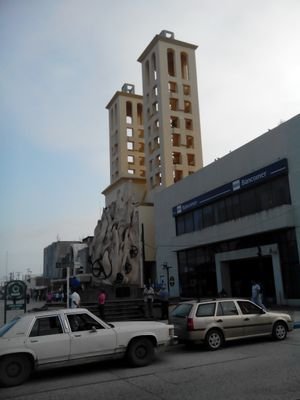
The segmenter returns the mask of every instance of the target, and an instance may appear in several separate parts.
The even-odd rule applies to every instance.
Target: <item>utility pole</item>
[[[168,294],[169,293],[170,295],[170,289],[169,274],[169,269],[173,267],[167,264],[169,263],[165,262],[164,261],[163,266],[162,264],[164,270],[166,270],[167,276]]]

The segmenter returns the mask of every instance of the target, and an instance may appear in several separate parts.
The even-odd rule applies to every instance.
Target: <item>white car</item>
[[[173,325],[154,321],[138,321],[106,323],[87,310],[82,308],[80,309],[67,309],[53,310],[25,314],[21,317],[15,319],[0,328],[0,383],[4,386],[12,386],[20,384],[27,380],[33,370],[58,366],[65,366],[107,359],[126,357],[132,366],[144,366],[150,363],[154,359],[156,349],[164,349],[175,341]]]

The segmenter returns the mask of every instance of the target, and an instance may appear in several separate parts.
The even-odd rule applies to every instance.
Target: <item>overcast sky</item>
[[[176,39],[199,45],[196,53],[203,152],[205,166],[300,112],[300,1],[296,0],[52,0],[0,0],[0,124],[1,128],[0,161],[1,194],[0,199],[0,280],[9,272],[25,272],[29,268],[35,275],[43,272],[43,248],[58,240],[79,240],[93,233],[104,204],[104,197],[100,194],[109,184],[108,114],[105,107],[114,94],[125,82],[135,84],[137,94],[141,94],[141,66],[137,59],[156,34],[165,29],[174,32]]]

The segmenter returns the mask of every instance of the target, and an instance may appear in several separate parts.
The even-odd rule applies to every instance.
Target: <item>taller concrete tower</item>
[[[173,32],[163,31],[158,36],[157,34],[137,60],[142,63],[144,109],[144,117],[145,155],[147,186],[148,192],[160,187],[167,187],[200,169],[203,165],[200,125],[198,97],[195,52],[197,46],[176,40]]]

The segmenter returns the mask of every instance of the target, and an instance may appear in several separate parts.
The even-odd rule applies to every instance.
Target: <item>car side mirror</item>
[[[261,308],[259,313],[261,314],[265,314],[266,312],[266,311],[262,309]]]

